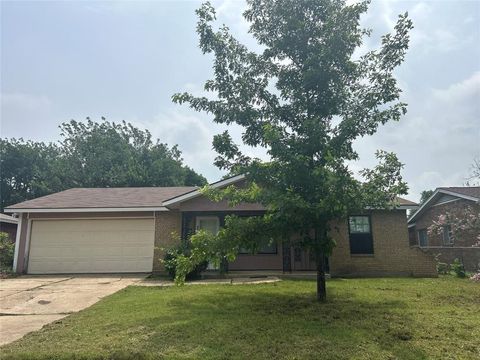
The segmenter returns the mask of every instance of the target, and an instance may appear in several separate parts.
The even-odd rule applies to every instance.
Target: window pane
[[[426,228],[418,231],[419,245],[422,246],[427,246],[428,244],[428,236]]]
[[[349,217],[349,225],[350,233],[370,233],[370,228],[369,217],[367,216],[353,216]]]
[[[449,225],[443,227],[443,244],[446,245],[451,245],[453,242],[451,238],[451,230]]]

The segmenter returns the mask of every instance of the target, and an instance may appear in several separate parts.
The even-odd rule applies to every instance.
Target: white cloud
[[[28,111],[40,111],[47,110],[51,107],[52,103],[48,97],[44,95],[37,95],[21,93],[2,93],[1,96],[2,108],[15,107],[22,108]]]
[[[145,1],[112,0],[108,1],[84,1],[84,8],[88,11],[93,13],[102,15],[111,14],[126,16],[130,15],[133,13],[145,13],[150,11],[155,2],[149,1]]]
[[[48,96],[23,93],[1,93],[0,98],[1,102],[0,131],[0,137],[23,137],[27,139],[41,139],[43,140],[52,139],[51,130],[57,127],[50,122],[53,115],[54,108],[53,103]],[[37,125],[42,123],[42,127]]]
[[[374,136],[362,139],[356,142],[356,148],[362,157],[355,169],[372,166],[376,163],[373,157],[375,149],[383,149],[396,152],[402,162],[406,164],[403,173],[410,186],[410,195],[413,200],[418,200],[421,191],[441,186],[460,186],[464,184],[471,163],[474,157],[480,150],[480,80],[480,72],[476,72],[467,78],[442,89],[433,89],[423,98],[416,94],[406,101],[411,104],[409,112],[399,123],[389,123],[378,131]]]

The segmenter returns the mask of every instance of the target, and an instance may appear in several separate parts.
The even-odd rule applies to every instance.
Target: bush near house
[[[189,250],[187,246],[182,244],[177,246],[167,249],[164,257],[163,262],[165,269],[168,273],[171,278],[174,279],[176,275],[177,271],[178,262],[177,260],[180,255],[189,255]],[[191,280],[200,278],[201,273],[207,268],[208,264],[207,262],[203,262],[198,265],[190,272],[186,276],[186,280]]]
[[[5,270],[12,269],[13,264],[15,244],[9,238],[8,234],[4,232],[0,232],[0,268],[2,271]]]
[[[457,277],[461,278],[465,278],[466,276],[466,272],[463,263],[457,258],[456,258],[450,267]]]
[[[0,232],[0,278],[10,277],[12,274],[13,261],[14,257],[15,245],[9,238],[8,234],[4,232]]]

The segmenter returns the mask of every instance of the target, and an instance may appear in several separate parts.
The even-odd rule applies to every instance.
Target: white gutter
[[[45,213],[43,212],[52,213],[73,213],[106,212],[132,212],[155,211],[169,211],[169,209],[163,206],[161,207],[139,207],[117,208],[20,208],[8,208],[4,209],[5,212],[12,213]]]
[[[19,219],[17,229],[15,243],[14,255],[12,271],[16,273],[17,271],[18,254],[19,252],[20,239],[22,228],[22,223],[23,217],[22,215]]]

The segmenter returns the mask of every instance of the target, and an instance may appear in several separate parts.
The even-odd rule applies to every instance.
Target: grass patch
[[[328,281],[328,303],[320,304],[315,301],[315,281],[285,281],[278,283],[255,285],[213,285],[160,288],[144,287],[129,287],[101,301],[90,308],[49,325],[40,331],[28,335],[20,340],[1,348],[1,358],[55,359],[126,358],[148,359],[152,358],[191,359],[357,359],[480,359],[480,284],[447,276],[436,279],[337,279]]]

